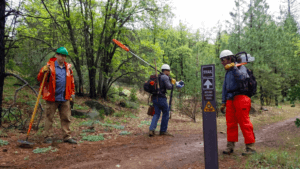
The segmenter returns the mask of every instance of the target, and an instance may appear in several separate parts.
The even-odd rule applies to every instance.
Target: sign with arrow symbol
[[[203,90],[214,89],[213,80],[214,79],[203,79],[203,83],[204,81],[203,86]]]
[[[217,119],[216,121],[217,114],[217,110],[215,92],[215,66],[216,65],[213,64],[209,65],[201,65],[201,69],[202,71],[201,76],[201,80],[202,86],[201,84],[202,92],[202,109],[203,129],[204,148],[205,160],[205,169],[217,169],[219,168],[218,159],[218,150],[217,127]]]

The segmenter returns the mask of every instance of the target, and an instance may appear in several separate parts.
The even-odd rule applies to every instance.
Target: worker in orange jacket
[[[46,102],[46,114],[44,135],[45,139],[44,143],[52,143],[52,132],[50,131],[52,128],[53,118],[56,111],[58,108],[61,121],[61,125],[64,136],[64,141],[73,144],[78,144],[75,140],[71,138],[70,131],[70,125],[71,119],[70,121],[71,114],[70,101],[73,101],[75,98],[75,86],[74,81],[73,72],[71,68],[71,64],[65,62],[67,55],[68,57],[68,50],[64,47],[59,47],[56,52],[56,57],[51,58],[46,65],[42,67],[37,77],[37,79],[41,84],[45,73],[49,71],[48,77],[46,78],[42,92],[43,98]]]
[[[220,57],[222,63],[226,71],[222,94],[222,102],[221,111],[223,112],[226,106],[226,113],[227,135],[227,149],[222,153],[226,154],[230,154],[234,152],[235,142],[238,142],[238,124],[239,124],[243,134],[245,140],[246,150],[242,155],[249,155],[257,152],[254,150],[255,136],[253,130],[253,126],[250,120],[249,113],[251,106],[251,99],[245,94],[244,90],[241,85],[249,76],[247,72],[247,68],[243,65],[238,68],[235,64],[233,54],[230,50],[225,50],[221,52]]]

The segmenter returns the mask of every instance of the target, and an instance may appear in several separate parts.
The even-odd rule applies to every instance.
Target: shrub
[[[138,99],[137,95],[137,91],[135,87],[133,87],[130,92],[130,101],[136,102]]]
[[[105,111],[106,110],[102,109],[99,111],[99,115],[100,119],[104,119],[105,117]]]
[[[121,112],[117,112],[112,115],[115,117],[123,117],[124,116],[124,112],[120,111]]]
[[[298,127],[300,127],[300,119],[298,118],[296,118],[295,125]]]

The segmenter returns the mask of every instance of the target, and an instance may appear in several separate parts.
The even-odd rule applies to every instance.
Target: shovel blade
[[[33,145],[35,143],[28,142],[30,141],[18,140],[18,142],[22,144]]]

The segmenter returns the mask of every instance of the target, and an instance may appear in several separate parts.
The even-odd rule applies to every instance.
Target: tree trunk
[[[103,86],[102,84],[103,88],[102,86],[101,98],[107,99],[108,86],[107,81],[108,83],[108,79],[105,77],[103,80]]]
[[[82,74],[80,66],[80,61],[78,57],[76,57],[76,63],[77,63],[79,64],[75,64],[73,63],[78,76],[78,78],[79,82],[77,88],[78,86],[78,91],[77,91],[79,96],[83,96],[84,92],[83,91],[83,81]]]
[[[275,95],[275,105],[278,106],[278,97],[279,96]]]
[[[0,127],[2,123],[2,105],[3,91],[5,75],[5,49],[4,42],[5,24],[5,0],[0,0]]]
[[[102,93],[103,81],[103,77],[102,72],[100,67],[99,73],[99,77],[97,91],[97,95],[100,95],[100,97]]]
[[[261,109],[264,105],[264,99],[263,88],[264,87],[260,86],[260,97],[261,105]]]
[[[281,92],[282,96],[282,98],[281,102],[283,103],[284,102],[284,98],[288,95],[287,94],[286,90],[282,90]]]
[[[90,98],[96,98],[96,84],[95,86],[96,82],[95,84],[96,80],[95,82],[96,73],[96,69],[92,68],[87,72],[89,72],[89,76],[90,92]]]

